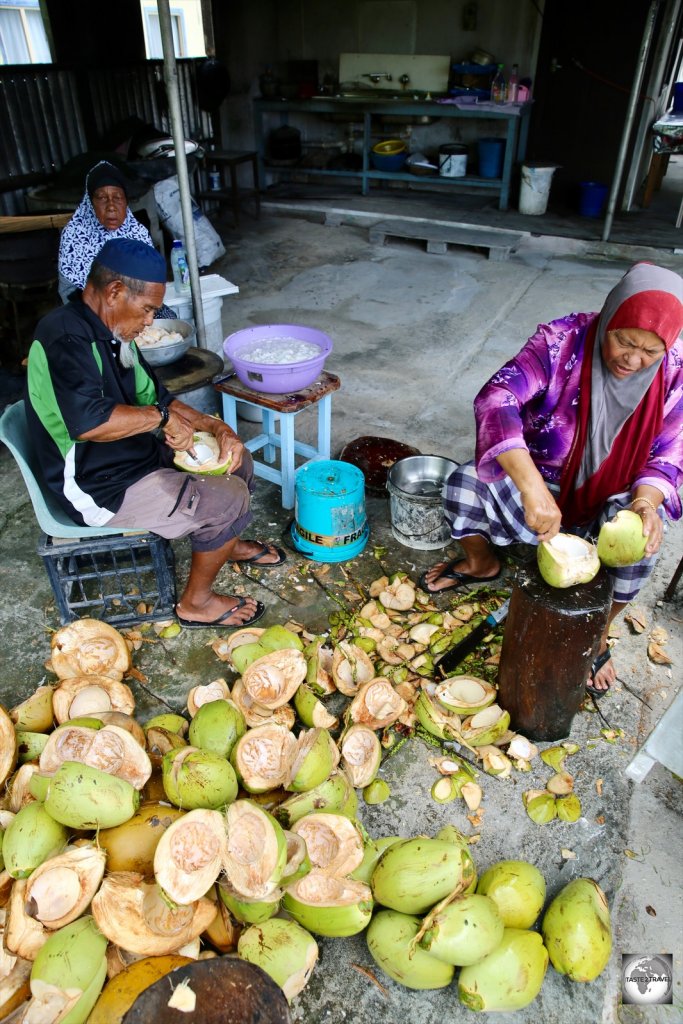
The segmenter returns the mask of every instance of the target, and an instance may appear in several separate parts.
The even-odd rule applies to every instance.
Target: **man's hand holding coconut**
[[[575,313],[540,326],[517,356],[504,365],[479,392],[474,404],[477,432],[476,459],[459,467],[448,480],[444,505],[453,538],[459,541],[465,556],[435,565],[422,576],[421,585],[432,594],[466,583],[495,579],[502,568],[496,549],[518,542],[540,545],[539,562],[546,580],[563,587],[593,578],[602,560],[613,579],[613,604],[587,689],[601,697],[616,679],[606,634],[615,616],[635,597],[651,573],[662,542],[666,517],[679,520],[682,509],[678,492],[683,480],[683,280],[675,272],[641,262],[630,269],[607,297],[600,313]],[[601,535],[596,549],[580,540]]]
[[[134,342],[163,300],[166,276],[165,261],[151,246],[124,238],[108,241],[94,260],[84,290],[40,321],[28,358],[27,419],[47,485],[76,524],[148,530],[171,540],[188,535],[193,550],[189,577],[176,609],[180,622],[187,627],[242,627],[260,618],[265,608],[255,599],[218,594],[212,587],[225,561],[244,561],[266,569],[284,562],[285,552],[270,544],[240,539],[251,520],[250,497],[254,487],[252,458],[235,433],[221,420],[201,413],[172,396],[160,382]]]

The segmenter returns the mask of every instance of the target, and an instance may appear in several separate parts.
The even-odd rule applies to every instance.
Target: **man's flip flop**
[[[458,561],[462,561],[462,557],[458,557],[447,563],[435,579],[434,582],[444,579],[455,581],[453,586],[441,588],[434,588],[429,585],[426,579],[426,574],[431,570],[426,570],[420,577],[418,581],[419,588],[430,594],[438,594],[453,589],[460,584],[475,583],[487,583],[491,582],[499,577],[502,570],[499,570],[495,575],[488,577],[479,577],[457,571],[452,568]]]
[[[248,558],[236,560],[238,564],[246,564],[253,565],[262,569],[271,569],[284,563],[287,558],[285,551],[281,548],[274,544],[269,545],[256,541],[260,546],[260,551],[255,555]],[[262,562],[261,560],[267,555],[271,553],[270,548],[274,549],[278,556],[278,560],[273,562]]]
[[[594,678],[596,674],[611,658],[611,652],[608,647],[606,651],[596,657],[591,666],[591,678]],[[590,684],[586,684],[586,691],[592,695],[594,699],[598,700],[605,696],[609,691],[610,687],[603,689],[598,689]]]
[[[181,626],[188,629],[221,628],[241,629],[250,626],[261,618],[265,612],[265,605],[261,602],[256,600],[256,609],[253,615],[249,619],[233,623],[225,621],[231,618],[242,608],[246,605],[247,599],[241,596],[235,605],[218,618],[214,620],[205,622],[185,619],[176,613],[177,619]]]

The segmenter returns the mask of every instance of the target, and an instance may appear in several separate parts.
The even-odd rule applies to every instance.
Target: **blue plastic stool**
[[[237,402],[243,402],[259,410],[262,418],[262,433],[243,443],[252,454],[263,449],[265,462],[254,460],[255,475],[281,486],[283,509],[293,509],[295,502],[295,489],[296,455],[303,456],[306,462],[330,457],[331,434],[331,405],[332,393],[340,388],[340,378],[324,370],[319,378],[306,388],[286,395],[279,395],[256,392],[244,384],[233,374],[215,384],[216,390],[222,394],[223,420],[237,433]],[[295,440],[295,420],[299,412],[317,404],[318,418],[317,447]],[[280,469],[273,465],[278,447],[280,451]],[[279,433],[275,418],[279,416]]]

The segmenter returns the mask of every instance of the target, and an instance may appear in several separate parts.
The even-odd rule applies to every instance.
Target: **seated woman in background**
[[[87,173],[85,196],[62,232],[60,239],[58,267],[59,273],[59,294],[65,304],[71,292],[83,289],[93,261],[106,242],[115,238],[126,238],[138,240],[153,247],[152,239],[146,228],[137,220],[128,206],[127,195],[129,184],[123,173],[114,165],[106,161],[101,161]],[[161,318],[176,318],[177,314],[169,307],[164,305],[155,314]]]
[[[480,391],[474,403],[477,433],[476,460],[458,467],[447,483],[445,510],[453,537],[461,544],[465,556],[435,565],[422,576],[421,585],[431,594],[465,583],[495,579],[502,567],[496,549],[517,542],[533,544],[552,539],[562,529],[585,536],[596,536],[601,524],[628,506],[641,517],[643,534],[648,540],[641,563],[609,571],[613,579],[613,603],[587,687],[596,696],[602,696],[617,678],[606,639],[609,625],[626,604],[634,599],[653,569],[662,540],[665,515],[679,520],[682,510],[678,489],[683,481],[683,309],[683,279],[672,271],[641,262],[630,269],[607,297],[601,313],[576,313],[540,326],[518,355],[503,366]]]

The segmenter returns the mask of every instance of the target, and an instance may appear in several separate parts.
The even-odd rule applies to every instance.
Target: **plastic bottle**
[[[182,240],[173,240],[170,258],[175,288],[177,293],[186,293],[190,291],[190,282],[188,265],[186,252]]]
[[[517,64],[513,64],[511,72],[509,76],[507,87],[507,103],[514,103],[518,102],[519,86],[519,69]]]
[[[504,104],[506,100],[506,82],[503,72],[504,64],[498,64],[498,69],[491,83],[491,102],[499,104]]]

